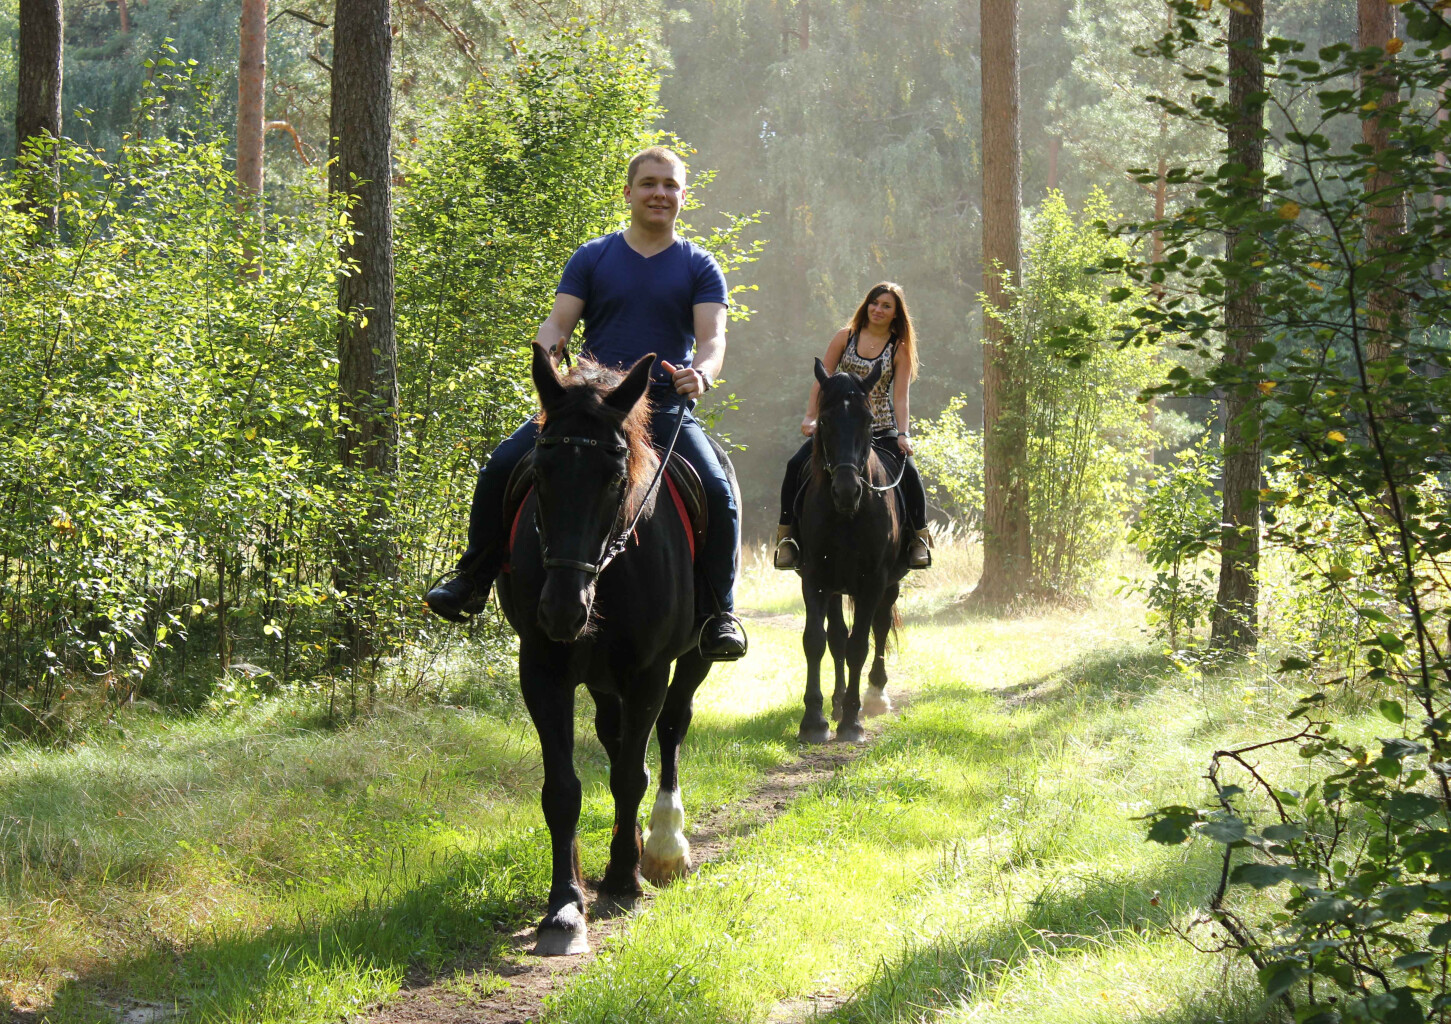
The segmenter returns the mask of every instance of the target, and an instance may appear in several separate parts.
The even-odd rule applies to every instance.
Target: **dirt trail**
[[[650,897],[643,899],[632,912],[596,915],[596,893],[588,891],[591,952],[577,957],[542,958],[529,955],[534,941],[532,925],[504,938],[502,951],[454,965],[445,975],[429,977],[421,973],[407,980],[402,992],[366,1017],[369,1024],[528,1024],[541,1018],[545,998],[588,966],[606,939],[628,928],[632,917],[649,909]],[[798,759],[769,771],[762,785],[746,800],[721,809],[703,818],[689,836],[696,870],[723,856],[735,840],[766,826],[812,785],[829,779],[839,767],[857,758],[881,730],[869,726],[868,742],[858,745],[835,744],[803,749]],[[801,1001],[807,1017],[833,999],[834,993]],[[893,694],[901,707],[906,705],[899,690]]]

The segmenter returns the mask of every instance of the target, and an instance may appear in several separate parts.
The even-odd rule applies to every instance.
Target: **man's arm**
[[[693,305],[693,316],[696,343],[693,366],[678,368],[663,360],[662,367],[672,375],[672,381],[678,393],[690,398],[697,398],[705,391],[705,374],[713,381],[718,378],[723,367],[726,344],[725,334],[726,330],[727,308],[724,303],[706,302]]]
[[[583,314],[585,301],[580,297],[564,293],[557,293],[551,311],[540,326],[534,343],[544,350],[556,365],[565,345],[568,341]]]

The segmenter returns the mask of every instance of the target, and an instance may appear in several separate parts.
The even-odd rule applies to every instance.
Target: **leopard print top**
[[[869,398],[873,416],[873,432],[896,430],[895,413],[892,397],[896,340],[895,333],[879,355],[873,359],[864,358],[858,353],[857,344],[858,334],[853,332],[838,363],[838,370],[848,372],[860,380],[865,378],[876,364],[882,366],[881,376],[870,393]]]

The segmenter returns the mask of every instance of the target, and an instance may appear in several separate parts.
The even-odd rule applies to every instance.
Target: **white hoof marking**
[[[641,864],[642,872],[650,881],[659,883],[683,876],[690,866],[690,844],[683,831],[684,819],[683,803],[678,790],[668,791],[662,789],[658,793],[651,815]]]
[[[869,685],[862,704],[863,714],[868,717],[876,717],[890,712],[893,708],[890,699],[886,694],[884,687]]]

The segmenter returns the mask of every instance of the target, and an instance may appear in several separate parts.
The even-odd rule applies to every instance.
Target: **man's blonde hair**
[[[680,156],[668,147],[656,145],[645,149],[636,154],[629,162],[627,173],[627,184],[632,186],[639,167],[646,162],[657,162],[675,166],[679,171],[683,186],[687,171],[686,165]]]

